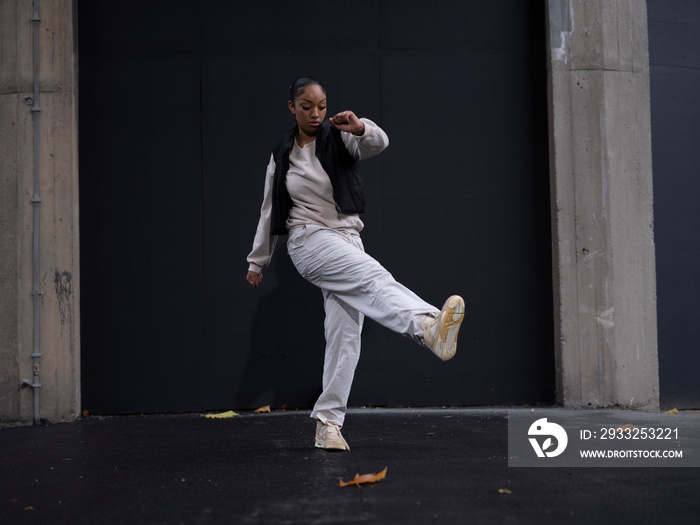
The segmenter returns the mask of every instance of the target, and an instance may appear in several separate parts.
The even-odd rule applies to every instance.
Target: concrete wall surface
[[[38,420],[55,421],[70,420],[76,418],[80,407],[78,192],[76,82],[73,7],[72,0],[38,0],[39,23],[34,23],[34,4],[28,0],[3,0],[0,4],[0,315],[0,423],[27,423]],[[35,259],[35,207],[38,212],[38,259]],[[35,102],[34,74],[36,66],[38,73],[38,98]],[[38,37],[38,65],[34,57],[35,29]],[[35,285],[37,292],[37,316],[34,311]],[[21,386],[25,381],[41,387]],[[34,389],[38,392],[38,406],[35,402]],[[38,265],[35,279],[34,260]],[[35,150],[35,118],[37,142]],[[38,176],[35,185],[35,166]],[[38,322],[35,336],[35,318]]]
[[[657,409],[659,404],[656,317],[656,279],[654,254],[649,75],[646,2],[637,0],[548,0],[550,151],[553,222],[556,353],[558,401],[566,406],[622,407]]]

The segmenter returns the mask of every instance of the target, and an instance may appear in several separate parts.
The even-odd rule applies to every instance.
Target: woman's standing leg
[[[313,409],[311,417],[318,420],[324,425],[330,423],[342,428],[347,410],[347,404],[355,372],[360,356],[362,327],[364,319],[364,315],[346,304],[332,293],[324,290],[325,326],[326,345],[322,385],[323,390]],[[324,436],[319,436],[317,431],[317,446],[327,449]],[[348,449],[346,441],[335,438],[344,447],[338,447]],[[319,432],[322,425],[317,425]]]
[[[325,330],[326,346],[322,384],[323,392],[316,403],[311,416],[325,421],[330,420],[342,426],[344,421],[348,399],[355,371],[360,357],[361,341],[361,334],[364,315],[348,306],[330,292],[323,291],[325,312]]]

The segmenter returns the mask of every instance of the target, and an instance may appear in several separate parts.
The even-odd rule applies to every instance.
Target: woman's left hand
[[[365,128],[364,123],[351,111],[347,110],[337,114],[328,120],[337,128],[342,131],[348,132],[358,136],[364,134]]]

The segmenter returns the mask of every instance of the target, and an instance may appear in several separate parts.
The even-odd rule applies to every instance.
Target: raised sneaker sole
[[[441,360],[446,361],[454,357],[457,347],[457,338],[460,327],[464,317],[465,308],[463,299],[459,296],[455,295],[448,298],[443,307],[436,321],[438,324],[436,331],[437,340],[434,342],[432,350]]]

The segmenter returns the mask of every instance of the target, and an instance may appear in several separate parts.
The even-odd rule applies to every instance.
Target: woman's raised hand
[[[348,132],[358,136],[364,134],[365,128],[364,123],[351,111],[347,110],[337,114],[328,120],[337,128],[342,131]]]
[[[263,276],[261,272],[248,271],[246,277],[247,282],[248,282],[255,288],[257,288],[260,284],[262,282]]]

